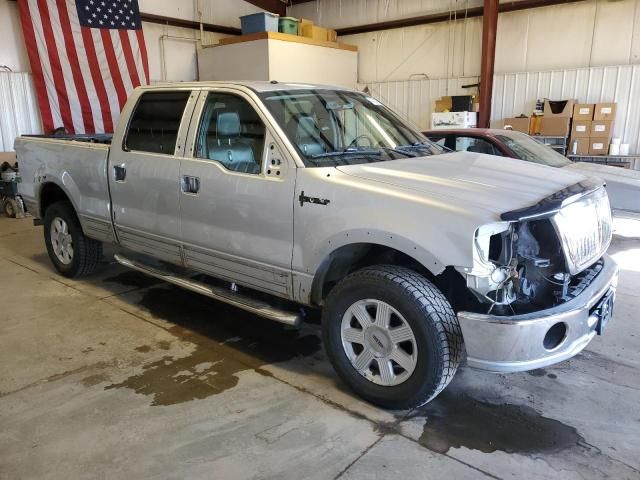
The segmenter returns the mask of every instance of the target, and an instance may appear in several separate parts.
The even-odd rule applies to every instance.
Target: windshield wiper
[[[337,151],[327,152],[316,154],[311,156],[311,158],[318,158],[338,156],[359,155],[380,155],[383,153],[378,149],[357,149],[352,148],[348,149],[342,150]]]

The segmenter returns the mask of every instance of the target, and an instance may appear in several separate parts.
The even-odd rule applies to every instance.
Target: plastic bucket
[[[240,17],[242,34],[247,35],[267,31],[278,32],[278,23],[279,15],[266,12],[260,12],[262,13],[257,13]]]

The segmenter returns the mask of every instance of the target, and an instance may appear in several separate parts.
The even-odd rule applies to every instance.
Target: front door
[[[130,121],[123,133],[115,138],[123,138],[122,145],[112,145],[109,162],[108,173],[115,228],[120,244],[127,248],[177,264],[181,263],[179,236],[179,196],[180,156],[184,149],[184,141],[198,93],[187,89],[174,91],[155,90],[143,93],[132,112],[123,112],[123,118],[130,114]]]
[[[191,134],[193,157],[181,160],[180,206],[181,234],[185,266],[249,287],[287,298],[291,296],[291,268],[293,237],[293,201],[296,170],[291,160],[284,153],[284,148],[270,130],[265,117],[251,97],[234,89],[219,89],[202,93],[196,109],[199,121],[193,122]]]

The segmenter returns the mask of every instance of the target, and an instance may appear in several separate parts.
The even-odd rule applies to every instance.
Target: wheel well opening
[[[418,272],[431,280],[435,278],[433,274],[419,262],[410,256],[398,250],[383,245],[362,243],[343,246],[330,254],[322,264],[319,271],[314,280],[311,299],[313,303],[320,305],[328,295],[332,288],[343,278],[353,272],[365,267],[382,264],[402,266]]]
[[[69,199],[63,190],[57,185],[53,183],[46,183],[42,188],[40,195],[40,214],[43,219],[45,214],[48,207],[55,203],[59,201],[69,201]]]
[[[414,258],[400,251],[382,245],[361,243],[344,246],[333,252],[322,264],[313,284],[311,302],[317,305],[322,305],[332,288],[346,276],[355,271],[365,267],[382,264],[401,266],[408,268],[422,275],[433,283],[445,296],[455,312],[464,310],[477,311],[479,302],[467,287],[465,278],[452,266],[448,266],[436,276],[428,269]]]

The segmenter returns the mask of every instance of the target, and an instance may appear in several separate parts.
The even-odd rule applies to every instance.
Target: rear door
[[[230,88],[219,88],[202,92],[196,109],[188,143],[191,154],[182,159],[180,175],[181,179],[180,193],[181,233],[185,266],[253,288],[286,298],[292,296],[291,267],[293,243],[293,210],[296,170],[279,137],[273,132],[266,114],[261,109],[259,102],[246,92]]]
[[[119,126],[120,132],[114,137],[122,140],[111,148],[108,171],[115,229],[120,242],[124,247],[181,265],[179,219],[180,163],[190,122],[198,92],[186,89],[155,90],[143,92],[131,111],[124,110],[121,118],[130,118],[128,124]]]

